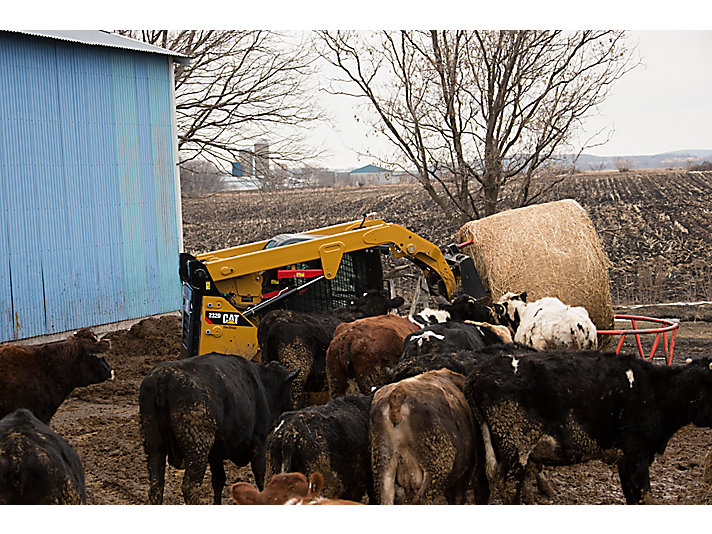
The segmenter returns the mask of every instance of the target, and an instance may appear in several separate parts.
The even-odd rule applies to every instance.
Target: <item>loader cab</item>
[[[318,312],[346,306],[355,298],[360,296],[370,289],[383,289],[383,276],[381,256],[389,247],[378,247],[346,253],[342,258],[336,277],[330,280],[322,279],[303,291],[297,291],[291,296],[276,304],[268,309],[283,309],[301,312]],[[286,291],[303,285],[323,274],[320,260],[296,263],[263,272],[263,301]],[[324,237],[320,235],[302,234],[281,234],[268,241],[264,249],[281,247],[311,239]]]

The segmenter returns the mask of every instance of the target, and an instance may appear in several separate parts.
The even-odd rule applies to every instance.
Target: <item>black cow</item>
[[[467,376],[482,359],[496,355],[517,353],[523,355],[537,352],[533,349],[517,343],[506,343],[489,345],[477,350],[459,350],[411,354],[403,357],[391,370],[391,382],[396,382],[432,370],[445,368],[457,373]]]
[[[468,378],[464,391],[483,434],[487,463],[479,462],[476,468],[496,485],[505,503],[519,503],[525,471],[531,462],[549,465],[568,465],[598,458],[616,464],[627,504],[651,502],[649,468],[656,455],[662,455],[671,436],[685,424],[712,427],[712,358],[703,358],[682,366],[659,366],[633,356],[619,356],[592,351],[570,352],[532,353],[523,358],[515,354],[488,358],[479,363]]]
[[[84,504],[86,500],[84,470],[77,454],[68,443],[26,409],[19,409],[0,419],[0,504],[16,505],[27,504]]]
[[[329,498],[340,498],[358,501],[367,493],[372,503],[372,480],[369,445],[369,416],[372,397],[358,394],[339,397],[324,405],[310,407],[282,414],[275,428],[268,437],[266,457],[268,481],[273,475],[297,471],[309,476],[314,473],[321,472],[325,482],[323,494]]]
[[[262,489],[265,473],[264,445],[270,428],[274,420],[291,406],[290,383],[296,374],[275,363],[262,366],[240,357],[213,353],[176,361],[158,363],[142,381],[139,392],[140,426],[148,463],[150,484],[149,503],[162,504],[166,455],[171,466],[185,469],[182,485],[184,499],[187,504],[198,504],[198,488],[203,479],[207,465],[210,465],[215,504],[221,504],[221,495],[226,479],[223,460],[227,458],[240,467],[250,463],[258,486]]]
[[[80,330],[66,340],[39,345],[25,346],[10,344],[0,346],[0,418],[20,408],[27,408],[41,421],[46,425],[62,403],[75,388],[94,384],[113,379],[114,373],[104,358],[96,355],[107,351],[110,347],[109,340],[98,340],[90,330],[86,328]]]
[[[259,322],[257,335],[263,362],[278,361],[288,369],[299,371],[292,385],[294,408],[302,408],[305,404],[307,391],[327,391],[325,360],[326,351],[339,324],[370,316],[384,315],[391,309],[401,306],[404,302],[402,297],[390,298],[385,290],[371,290],[348,306],[319,313],[304,313],[281,310],[275,310],[266,314]]]

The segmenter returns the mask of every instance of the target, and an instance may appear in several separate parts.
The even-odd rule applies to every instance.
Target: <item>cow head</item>
[[[299,370],[289,370],[277,361],[271,361],[260,367],[262,368],[261,378],[272,404],[273,416],[276,418],[279,414],[292,409],[291,382],[299,375]]]
[[[300,473],[284,473],[274,475],[266,485],[262,492],[258,491],[253,485],[245,482],[235,483],[230,489],[230,494],[237,504],[242,505],[281,505],[294,498],[302,498],[306,497],[311,488],[304,475]]]
[[[74,348],[76,355],[79,359],[79,366],[76,374],[77,386],[81,387],[114,379],[114,372],[103,356],[97,356],[97,354],[105,353],[110,347],[110,341],[105,339],[99,340],[90,329],[84,328],[72,334],[74,335],[70,338],[70,343]]]
[[[385,290],[370,290],[361,297],[355,299],[349,304],[349,309],[362,313],[365,316],[374,316],[387,314],[390,309],[394,309],[403,305],[405,301],[401,296],[390,298],[389,293]]]
[[[699,427],[708,427],[712,428],[712,358],[708,357],[701,357],[703,358],[687,359],[680,376],[681,384],[675,389],[695,392],[692,404],[692,423]]]
[[[496,322],[508,326],[513,334],[517,331],[519,325],[526,305],[527,293],[525,291],[519,294],[511,292],[506,293],[493,305]]]
[[[462,321],[469,320],[481,322],[495,322],[495,315],[493,309],[471,296],[467,295],[462,295],[454,300],[452,304],[445,302],[438,301],[440,309],[449,312],[451,320],[458,321]]]

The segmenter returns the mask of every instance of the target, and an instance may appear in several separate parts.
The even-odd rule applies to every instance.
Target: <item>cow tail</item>
[[[401,418],[400,412],[404,401],[406,396],[405,392],[400,388],[396,387],[393,391],[389,396],[389,419],[392,425],[396,426],[401,422]]]

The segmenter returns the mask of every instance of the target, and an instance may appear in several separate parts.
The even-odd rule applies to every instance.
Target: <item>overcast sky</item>
[[[631,29],[630,40],[636,44],[644,63],[618,81],[600,111],[585,127],[592,132],[604,128],[612,132],[610,142],[586,151],[596,155],[626,155],[649,154],[685,149],[712,149],[712,26],[709,15],[709,0],[677,0],[673,3],[651,2],[647,0],[601,0],[586,4],[569,0],[500,0],[490,4],[468,0],[360,0],[356,2],[336,2],[332,0],[269,0],[265,2],[246,2],[203,0],[198,10],[193,0],[124,0],[120,3],[107,4],[98,11],[95,0],[37,0],[31,3],[12,2],[4,8],[2,27],[58,29],[142,28],[203,29],[257,28],[283,30],[309,30],[321,28],[376,29],[476,27],[490,29],[519,28],[546,29],[556,28],[569,29],[596,28]],[[329,168],[352,168],[373,162],[373,158],[357,156],[359,151],[383,152],[384,144],[375,144],[367,126],[354,120],[354,100],[347,97],[324,97],[324,102],[335,121],[336,129],[325,126],[316,128],[310,133],[315,145],[321,145],[332,154],[321,161]]]
[[[590,154],[605,156],[644,155],[686,149],[712,150],[712,31],[647,31],[630,31],[629,40],[637,45],[643,63],[616,82],[609,96],[596,115],[586,123],[586,133],[604,129],[612,134],[608,142],[585,151]],[[336,129],[323,126],[314,130],[314,138],[322,142],[333,154],[323,160],[328,168],[352,168],[374,162],[370,157],[360,157],[357,152],[370,150],[377,153],[386,148],[382,143],[374,142],[367,126],[354,120],[354,98],[330,96],[323,99],[335,119]]]

